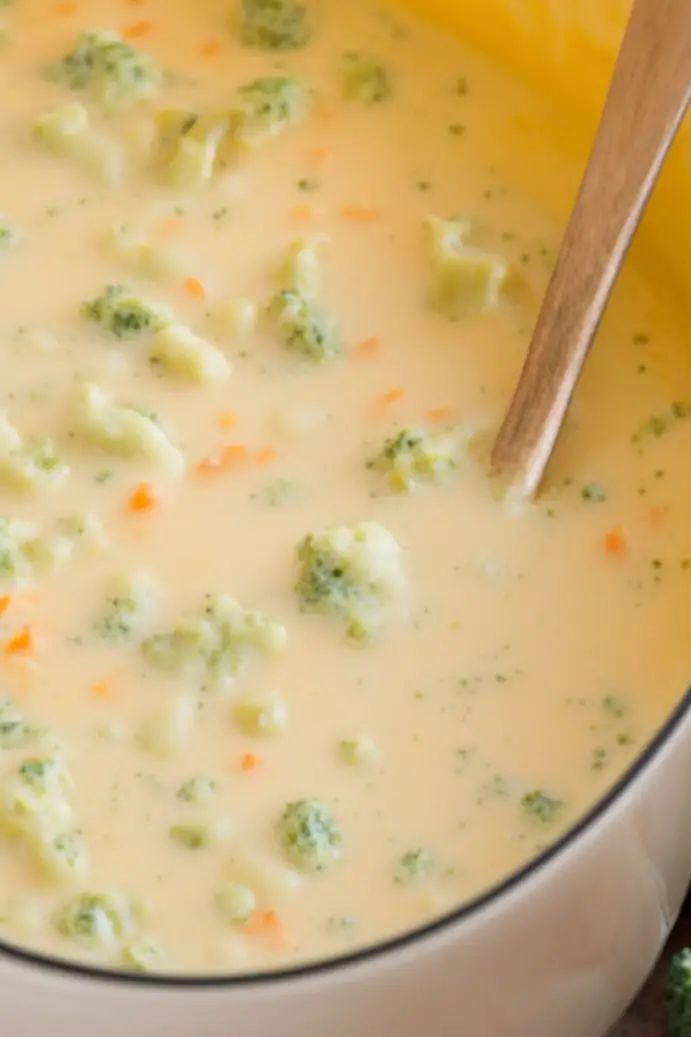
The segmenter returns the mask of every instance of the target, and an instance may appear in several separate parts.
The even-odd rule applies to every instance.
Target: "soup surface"
[[[424,923],[489,888],[561,835],[633,761],[683,691],[689,676],[691,363],[682,320],[660,287],[631,269],[618,290],[541,499],[518,507],[487,479],[482,461],[515,381],[558,242],[560,222],[540,197],[543,179],[573,187],[574,170],[527,131],[541,126],[549,105],[434,28],[368,0],[301,5],[290,0],[17,1],[3,5],[0,91],[0,936],[7,942],[102,965],[149,971],[236,972],[337,955]],[[522,175],[534,148],[534,191]]]

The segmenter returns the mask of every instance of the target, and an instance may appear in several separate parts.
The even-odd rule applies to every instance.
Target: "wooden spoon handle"
[[[590,160],[541,311],[519,384],[491,456],[494,469],[511,475],[519,488],[529,495],[538,490],[584,362],[622,262],[672,140],[689,103],[691,92],[691,0],[635,0]]]

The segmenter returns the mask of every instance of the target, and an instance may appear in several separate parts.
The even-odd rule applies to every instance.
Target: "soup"
[[[0,935],[9,944],[128,971],[204,973],[264,970],[344,953],[420,925],[487,890],[553,842],[626,770],[679,698],[687,679],[691,557],[686,469],[691,430],[691,369],[682,314],[645,272],[629,269],[614,301],[540,500],[519,506],[486,475],[486,451],[511,394],[559,242],[560,222],[541,194],[541,180],[573,185],[574,168],[526,129],[548,123],[548,105],[484,59],[411,15],[361,0],[343,18],[336,0],[304,5],[290,0],[46,3],[18,0],[3,9],[0,220]],[[516,173],[535,147],[535,190]]]

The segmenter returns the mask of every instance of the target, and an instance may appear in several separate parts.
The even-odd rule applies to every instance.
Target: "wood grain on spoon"
[[[593,151],[546,295],[518,387],[493,449],[493,470],[506,474],[517,488],[529,496],[539,488],[581,370],[623,260],[667,152],[691,98],[691,0],[635,0]]]

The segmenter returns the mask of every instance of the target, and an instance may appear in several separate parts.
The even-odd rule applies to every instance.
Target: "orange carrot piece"
[[[217,419],[217,423],[220,428],[224,430],[231,430],[237,425],[237,416],[234,411],[230,410],[219,413]]]
[[[201,300],[206,299],[207,292],[205,286],[202,281],[194,277],[189,277],[184,282],[185,291],[193,298]]]
[[[386,405],[397,403],[403,398],[404,392],[399,386],[384,393],[379,397],[377,402]]]
[[[425,420],[434,423],[442,423],[452,421],[454,416],[454,413],[452,409],[448,407],[438,407],[426,411],[424,415]]]
[[[380,339],[376,337],[370,337],[355,344],[352,349],[352,355],[358,359],[371,359],[379,353],[382,344]]]
[[[243,930],[247,935],[256,936],[260,936],[273,935],[281,932],[282,928],[281,919],[275,910],[256,910],[250,916],[243,926]]]
[[[201,55],[206,58],[212,58],[217,56],[221,53],[222,47],[221,41],[211,40],[204,43],[201,48]]]
[[[123,38],[130,40],[138,39],[148,34],[152,28],[152,22],[148,20],[142,20],[126,27],[123,31]]]
[[[113,688],[111,683],[107,681],[100,681],[94,683],[91,687],[90,691],[92,696],[96,699],[103,700],[110,700],[113,696]]]
[[[0,598],[0,616],[4,615],[10,607],[13,598],[9,595],[2,595]]]
[[[320,147],[314,148],[310,154],[310,160],[312,165],[316,167],[322,166],[328,159],[331,153],[331,149],[327,147],[322,146]]]
[[[255,453],[255,460],[258,465],[262,467],[272,464],[276,459],[277,455],[277,451],[275,447],[269,445],[261,448]]]
[[[373,208],[354,204],[344,204],[341,208],[341,214],[344,219],[357,222],[373,222],[378,220],[380,216],[379,212]]]
[[[251,773],[257,770],[259,766],[259,760],[255,753],[247,752],[242,757],[240,763],[241,770],[246,773]]]
[[[35,639],[29,626],[25,627],[5,644],[5,655],[9,657],[30,654],[35,650]]]
[[[628,542],[622,528],[616,528],[606,533],[604,544],[606,552],[611,555],[620,557],[625,556],[628,552]]]
[[[130,511],[138,513],[150,511],[156,508],[158,501],[149,484],[145,483],[140,483],[129,498],[128,507]]]
[[[222,447],[220,450],[204,459],[198,464],[197,469],[200,474],[215,474],[227,471],[237,467],[247,461],[248,455],[247,447],[240,444]]]

